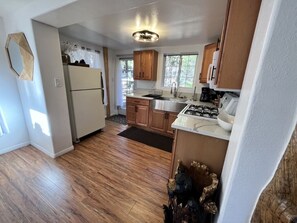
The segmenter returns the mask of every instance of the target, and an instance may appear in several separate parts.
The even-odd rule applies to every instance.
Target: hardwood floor
[[[29,146],[0,156],[0,222],[130,222],[163,222],[163,214],[162,205],[167,203],[166,185],[169,172],[171,154],[166,152],[116,135],[127,127],[107,121],[107,126],[103,131],[92,136],[75,145],[75,150],[55,159],[52,159],[33,147]]]

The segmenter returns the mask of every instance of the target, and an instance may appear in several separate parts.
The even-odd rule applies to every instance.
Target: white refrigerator
[[[104,91],[102,77],[102,73],[100,69],[96,69],[87,67],[64,65],[64,69],[65,83],[67,94],[68,103],[70,119],[71,124],[72,136],[74,142],[79,142],[80,138],[105,127],[105,120],[104,97]]]

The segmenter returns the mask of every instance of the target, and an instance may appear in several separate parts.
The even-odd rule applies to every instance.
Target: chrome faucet
[[[177,96],[177,91],[178,91],[176,82],[173,82],[171,88],[170,94],[173,94],[174,98],[178,97]]]

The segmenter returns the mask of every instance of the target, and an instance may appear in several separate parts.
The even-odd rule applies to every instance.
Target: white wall
[[[54,156],[65,153],[65,152],[73,149],[71,133],[69,116],[67,100],[64,77],[61,57],[61,53],[58,29],[38,22],[33,21],[33,28],[36,47],[42,79],[47,108],[49,122],[51,129],[51,135],[53,140]],[[55,79],[59,79],[62,86],[57,88],[55,85]]]
[[[17,81],[23,107],[25,117],[30,139],[30,143],[47,154],[49,155],[54,153],[53,150],[53,146],[50,128],[48,120],[47,108],[46,107],[43,87],[37,54],[33,32],[32,28],[32,24],[30,19],[19,19],[13,16],[12,17],[4,19],[7,33],[24,32],[34,56],[34,74],[33,81],[29,81],[19,80]]]
[[[116,70],[117,60],[116,55],[114,51],[110,49],[108,49],[108,53],[109,69],[109,77],[110,95],[110,111],[111,115],[114,115],[118,113],[116,104],[115,99],[116,91],[115,86],[116,74]]]
[[[158,47],[154,47],[155,50],[158,51],[158,60],[157,77],[157,81],[136,81],[136,88],[139,89],[161,89],[165,91],[170,91],[170,88],[166,88],[162,87],[163,63],[164,61],[164,54],[185,53],[198,53],[198,59],[196,69],[196,76],[195,85],[193,85],[197,87],[197,93],[201,93],[201,89],[204,85],[199,83],[199,75],[201,71],[202,62],[203,58],[204,47],[205,43],[200,45],[196,45],[178,46]],[[132,50],[116,51],[116,55],[124,55],[129,54],[133,55],[133,50],[131,49]],[[179,90],[180,92],[191,93],[193,92],[193,89],[189,89],[181,88]],[[140,49],[134,49],[137,50],[142,50]]]
[[[27,5],[23,8],[17,10],[5,16],[4,19],[5,28],[7,33],[24,32],[34,56],[34,77],[33,81],[18,80],[17,83],[21,99],[24,114],[31,144],[50,156],[54,157],[62,153],[55,153],[55,151],[59,151],[63,145],[68,139],[64,142],[59,141],[61,138],[58,139],[54,138],[59,132],[56,132],[54,137],[52,133],[52,127],[56,130],[55,126],[50,126],[49,119],[54,117],[49,117],[55,108],[49,108],[49,113],[47,106],[52,106],[52,103],[46,104],[45,92],[43,86],[41,70],[44,70],[52,75],[56,75],[47,70],[47,68],[40,67],[32,24],[31,18],[35,16],[49,11],[62,6],[74,0],[66,0],[62,1],[54,0],[50,2],[43,0],[35,1]],[[60,59],[60,56],[55,58],[51,58],[53,64]],[[67,116],[63,117],[66,114],[61,114],[60,120],[69,118]],[[60,133],[66,129],[67,127],[60,129]],[[56,145],[61,143],[61,147]],[[55,149],[54,145],[57,146],[57,150]],[[60,100],[57,97],[56,100]]]
[[[4,135],[0,137],[0,154],[25,146],[29,144],[29,137],[25,121],[21,102],[16,81],[16,77],[9,68],[8,61],[5,51],[6,34],[2,18],[0,17],[0,75],[0,111],[3,115],[3,118],[6,123],[8,132]]]
[[[267,184],[272,178],[286,148],[296,123],[297,117],[297,77],[296,73],[297,67],[296,58],[297,46],[296,42],[297,30],[297,19],[296,15],[297,7],[297,2],[294,0],[263,0],[256,29],[239,103],[222,174],[222,185],[221,206],[219,216],[217,222],[224,223],[249,222],[260,194]]]

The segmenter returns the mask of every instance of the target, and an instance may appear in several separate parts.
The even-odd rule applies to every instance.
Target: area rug
[[[107,120],[121,124],[126,125],[127,125],[126,118],[126,116],[124,115],[115,115],[111,116],[105,119]]]
[[[125,137],[129,139],[137,141],[150,146],[155,147],[162,150],[169,152],[173,151],[172,150],[173,139],[169,137],[164,136],[133,127],[131,127],[118,134],[120,136]]]

